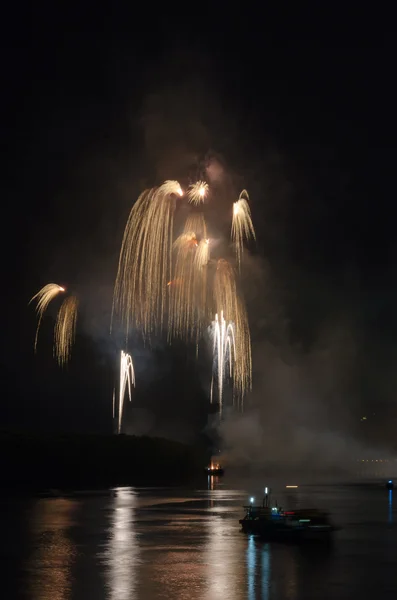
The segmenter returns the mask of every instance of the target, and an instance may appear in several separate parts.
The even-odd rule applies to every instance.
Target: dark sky
[[[126,9],[91,10],[83,3],[77,12],[23,7],[5,25],[2,62],[3,211],[3,329],[1,349],[1,394],[0,425],[16,427],[110,431],[111,390],[121,341],[108,336],[112,289],[123,228],[133,202],[142,189],[168,178],[181,177],[208,152],[223,162],[236,189],[248,188],[258,240],[243,277],[253,337],[254,390],[246,405],[259,410],[265,422],[296,424],[295,405],[302,405],[304,417],[313,429],[311,415],[321,412],[321,427],[346,431],[357,439],[393,440],[397,415],[395,370],[397,329],[396,310],[394,175],[396,160],[394,66],[386,28],[381,39],[368,23],[340,23],[337,15],[319,22],[315,14],[287,15],[277,22],[249,11],[235,15],[210,12],[189,19],[176,15],[141,18]],[[127,429],[169,434],[183,430],[187,436],[204,429],[207,419],[208,366],[203,356],[198,367],[184,348],[167,349],[160,340],[152,351],[136,340],[131,342],[141,389],[126,421]],[[27,301],[40,287],[52,280],[79,294],[81,309],[73,361],[63,374],[52,360],[53,310],[49,310],[40,336],[38,357],[32,352],[36,316]],[[371,434],[362,431],[361,415],[374,415]],[[219,228],[225,227],[225,217],[216,206],[212,212]],[[284,391],[285,368],[294,370],[290,390]],[[274,398],[283,399],[276,409]]]

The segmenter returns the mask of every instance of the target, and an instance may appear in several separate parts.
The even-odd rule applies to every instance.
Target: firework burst
[[[60,366],[65,366],[69,360],[71,355],[71,351],[75,336],[77,316],[78,302],[77,298],[74,296],[69,296],[64,301],[59,309],[56,321],[54,333],[54,354]]]
[[[171,273],[173,219],[176,203],[176,197],[184,195],[178,181],[166,181],[160,187],[147,190],[141,194],[130,212],[123,238],[115,287],[112,316],[116,310],[120,312],[122,320],[127,325],[127,334],[131,323],[141,329],[145,337],[163,328],[167,296],[167,283],[172,279]]]
[[[208,193],[209,187],[207,183],[203,181],[198,181],[190,186],[187,193],[188,197],[190,203],[197,205],[204,203],[206,197]]]
[[[66,290],[57,284],[51,283],[46,285],[33,296],[29,302],[29,304],[37,298],[37,303],[36,310],[38,317],[38,322],[36,330],[34,346],[35,353],[37,349],[38,336],[42,318],[49,304],[60,292],[64,292]]]
[[[240,269],[244,248],[243,240],[255,239],[255,233],[252,221],[250,208],[248,203],[249,199],[248,192],[244,189],[240,194],[239,198],[233,205],[233,215],[231,233],[231,237],[235,247],[237,262]]]
[[[127,331],[131,325],[141,330],[145,339],[159,332],[167,325],[169,343],[175,337],[196,343],[197,353],[199,341],[212,315],[216,315],[212,328],[214,360],[220,408],[221,412],[223,403],[223,387],[226,373],[233,381],[233,404],[237,400],[242,409],[244,394],[251,389],[252,369],[251,346],[247,314],[243,300],[239,296],[235,270],[229,261],[221,258],[210,261],[210,245],[205,218],[200,206],[204,202],[209,190],[208,184],[201,180],[189,187],[187,194],[189,201],[192,205],[181,235],[173,242],[173,225],[178,196],[184,195],[177,181],[167,181],[161,187],[144,191],[131,210],[124,233],[115,287],[112,316],[118,311]],[[236,248],[238,271],[240,268],[244,241],[255,236],[248,203],[248,194],[244,189],[234,204],[232,228],[232,240]]]
[[[118,425],[118,432],[120,435],[121,429],[122,419],[124,402],[126,391],[128,392],[129,399],[131,402],[132,398],[131,391],[133,386],[135,386],[135,377],[133,364],[132,359],[130,354],[121,351],[120,368],[120,383],[119,392]]]

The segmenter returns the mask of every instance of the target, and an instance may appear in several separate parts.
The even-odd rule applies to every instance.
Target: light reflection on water
[[[248,586],[248,600],[255,600],[255,588],[256,554],[256,549],[255,540],[253,536],[249,536],[247,552],[247,564]]]
[[[262,543],[253,536],[249,536],[248,541],[246,555],[247,581],[247,596],[248,600],[254,600],[259,597],[263,600],[269,600],[271,571],[270,570],[271,545],[267,543]]]
[[[207,568],[205,574],[205,579],[207,580],[208,596],[211,600],[220,600],[226,598],[233,600],[237,599],[241,597],[240,582],[244,575],[244,564],[242,557],[236,561],[236,544],[234,528],[230,528],[230,522],[223,510],[216,511],[216,507],[207,521],[207,534],[205,548],[205,552],[207,559]],[[241,536],[237,541],[243,555],[246,540]],[[211,503],[217,501],[216,492],[211,492]],[[218,504],[223,499],[224,493],[218,499]]]
[[[389,524],[392,524],[393,522],[393,491],[391,490],[389,490],[389,500],[388,505],[389,511],[388,516]]]
[[[262,600],[269,600],[270,582],[270,544],[267,543],[263,545],[262,554],[262,575],[261,579],[262,583]]]
[[[32,553],[26,565],[27,577],[27,590],[30,597],[35,600],[69,600],[72,586],[71,567],[76,555],[76,549],[70,537],[69,530],[73,523],[73,516],[78,507],[78,503],[68,499],[57,498],[39,500],[34,507],[31,516]]]
[[[110,591],[109,600],[128,600],[133,597],[136,591],[139,561],[139,545],[135,523],[135,508],[136,492],[131,488],[117,488],[114,493],[114,498],[111,515],[110,537],[104,557],[107,568],[107,585]]]
[[[381,488],[317,487],[303,490],[305,504],[329,508],[336,521],[345,527],[336,536],[334,547],[325,552],[306,552],[301,548],[279,544],[267,544],[241,533],[238,520],[243,515],[242,506],[246,501],[247,491],[227,490],[224,481],[219,480],[199,491],[119,488],[102,496],[31,500],[9,507],[3,502],[0,512],[1,543],[0,554],[5,565],[0,597],[5,599],[54,600],[149,600],[158,598],[183,600],[254,599],[275,600],[348,599],[359,596],[361,600],[377,596],[395,599],[397,591],[397,556],[395,552],[395,520],[393,516],[393,493]]]

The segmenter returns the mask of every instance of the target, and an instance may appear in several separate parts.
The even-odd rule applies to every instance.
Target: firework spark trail
[[[198,304],[199,308],[198,313],[200,323],[204,324],[207,320],[207,307],[208,303],[207,296],[207,268],[210,258],[210,240],[206,238],[201,240],[196,251],[195,258],[195,275],[197,283],[196,285],[197,289],[197,297],[199,300]],[[201,335],[201,326],[198,330],[198,334]]]
[[[49,304],[60,292],[64,292],[66,290],[57,284],[51,283],[46,285],[37,293],[33,296],[29,302],[30,303],[37,298],[37,302],[36,311],[38,315],[38,321],[35,338],[34,347],[35,353],[37,348],[38,336],[42,318]]]
[[[252,381],[252,367],[251,344],[248,320],[246,310],[243,301],[238,297],[234,271],[231,265],[225,259],[219,259],[217,265],[214,281],[214,298],[216,314],[223,314],[228,322],[233,324],[234,332],[235,358],[233,372],[233,384],[234,398],[236,398],[242,409],[244,394],[251,389]]]
[[[188,232],[181,235],[177,238],[173,245],[176,257],[175,262],[174,277],[173,281],[179,284],[169,286],[170,292],[170,303],[168,333],[170,339],[174,336],[184,338],[188,340],[193,338],[197,323],[196,312],[196,304],[197,302],[195,286],[195,258],[198,245],[196,236],[194,232]]]
[[[198,181],[194,184],[190,185],[187,193],[188,197],[190,203],[197,205],[204,203],[206,197],[208,193],[209,187],[207,183],[203,181]]]
[[[198,245],[197,250],[195,256],[195,264],[197,269],[204,269],[207,265],[209,261],[210,257],[210,253],[209,240],[207,237],[206,239],[202,239]]]
[[[251,238],[256,239],[255,233],[252,221],[250,208],[248,203],[249,199],[248,192],[244,189],[240,194],[239,198],[233,205],[233,215],[231,233],[231,237],[235,247],[237,262],[240,270],[244,247],[244,239],[248,240]]]
[[[183,252],[187,249],[193,249],[197,248],[198,244],[196,235],[194,231],[189,231],[191,232],[184,233],[177,238],[173,244],[173,248],[179,251]]]
[[[187,218],[185,224],[183,233],[195,232],[196,235],[200,240],[204,238],[205,240],[207,237],[207,231],[206,222],[203,213],[199,212],[192,212]]]
[[[56,321],[54,333],[54,354],[60,366],[64,366],[69,360],[71,355],[71,351],[75,336],[77,316],[78,300],[74,295],[66,298],[59,309]]]
[[[194,230],[196,238],[200,240],[194,258],[195,267],[193,284],[194,290],[195,309],[197,314],[196,325],[196,356],[198,356],[198,348],[199,340],[206,325],[208,320],[207,307],[207,267],[210,257],[209,239],[207,237],[207,228],[205,218],[202,212],[194,211],[187,217],[184,228],[184,234]]]
[[[130,354],[121,351],[120,368],[120,376],[119,399],[118,429],[118,432],[120,435],[121,429],[124,401],[126,390],[128,391],[129,398],[130,402],[132,398],[131,394],[131,390],[132,386],[135,386],[135,377],[132,359]]]
[[[112,314],[112,319],[116,310],[120,310],[122,321],[127,325],[127,334],[131,323],[141,328],[145,337],[163,327],[167,296],[167,284],[171,279],[173,218],[176,205],[176,196],[182,196],[183,192],[177,181],[166,181],[160,187],[147,190],[141,194],[130,212],[123,238],[115,287]]]
[[[217,262],[213,286],[215,306],[215,312],[220,315],[222,311],[228,320],[232,320],[237,311],[237,291],[234,271],[229,262],[224,259],[219,259]]]
[[[222,311],[219,318],[217,313],[215,316],[215,320],[212,325],[213,347],[213,378],[215,372],[218,388],[219,415],[222,416],[223,402],[223,387],[228,366],[229,377],[232,377],[236,358],[235,332],[232,323],[226,323]],[[211,403],[212,401],[213,379],[211,385]]]
[[[233,320],[235,328],[235,338],[236,358],[234,366],[234,373],[233,382],[234,396],[237,400],[242,411],[243,409],[244,397],[247,391],[251,391],[252,387],[252,365],[251,344],[250,331],[246,309],[242,300],[237,297],[236,313]]]

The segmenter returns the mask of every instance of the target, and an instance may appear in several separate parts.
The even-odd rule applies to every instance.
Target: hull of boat
[[[242,519],[240,522],[243,532],[255,535],[269,541],[292,542],[299,543],[304,542],[317,541],[326,542],[330,540],[335,529],[330,525],[310,527],[293,527],[278,523],[256,520]]]

